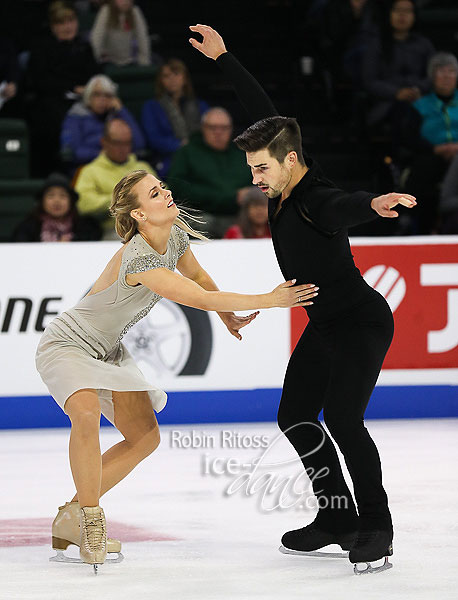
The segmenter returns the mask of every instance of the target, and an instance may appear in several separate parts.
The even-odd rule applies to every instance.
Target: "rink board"
[[[124,341],[148,380],[169,393],[168,407],[158,416],[161,423],[248,422],[275,420],[288,359],[307,322],[305,310],[265,310],[243,333],[242,343],[230,336],[217,315],[183,308],[164,300],[150,314],[133,328]],[[366,414],[367,418],[458,417],[458,236],[430,237],[419,238],[356,238],[351,241],[356,263],[366,280],[386,298],[394,314],[395,336]],[[56,244],[51,243],[0,245],[4,284],[0,292],[0,428],[57,427],[67,424],[67,418],[49,397],[48,392],[35,369],[34,354],[43,328],[60,312],[74,305],[87,292],[119,245],[115,242]],[[194,254],[223,290],[260,294],[274,288],[282,279],[269,240],[231,240],[193,246]],[[166,330],[168,338],[158,353],[154,340],[157,334]],[[139,348],[148,332],[153,331],[147,351]]]
[[[164,410],[157,414],[158,424],[231,423],[275,421],[282,389],[262,389],[260,390],[185,392],[172,392],[168,394],[168,402]],[[429,418],[458,417],[458,395],[456,386],[377,386],[373,394],[365,415],[366,419]],[[0,422],[3,429],[66,427],[70,425],[69,419],[60,409],[50,396],[14,397],[0,399]],[[111,425],[102,416],[102,425]]]

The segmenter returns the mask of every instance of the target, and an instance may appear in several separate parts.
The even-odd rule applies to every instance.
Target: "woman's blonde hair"
[[[140,206],[137,194],[133,191],[133,187],[149,173],[144,170],[135,170],[123,177],[113,189],[112,199],[110,207],[110,213],[115,219],[115,228],[118,235],[123,239],[123,243],[127,243],[138,231],[137,222],[129,213]],[[189,225],[188,220],[192,220],[196,222],[202,223],[202,220],[186,211],[180,208],[180,215],[176,218],[175,223],[178,227],[193,237],[208,242],[208,238],[203,234],[195,230]]]

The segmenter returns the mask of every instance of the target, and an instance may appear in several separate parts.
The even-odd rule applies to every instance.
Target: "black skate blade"
[[[360,562],[354,564],[354,574],[358,575],[369,574],[376,574],[384,571],[389,569],[393,567],[393,564],[388,561],[388,556],[384,556],[384,562],[381,566],[373,567],[371,562]],[[367,568],[363,569],[358,569],[358,564],[365,564]]]
[[[56,550],[56,555],[49,558],[49,562],[69,563],[76,564],[87,564],[79,558],[72,557],[68,556],[61,550]],[[105,559],[105,563],[121,563],[124,559],[124,555],[120,552],[118,553],[109,553]],[[110,557],[111,554],[117,554],[117,557]]]
[[[332,552],[310,551],[299,551],[291,549],[286,548],[286,547],[282,545],[279,547],[279,551],[284,554],[289,554],[294,555],[314,557],[327,558],[348,558],[349,554],[348,552]]]

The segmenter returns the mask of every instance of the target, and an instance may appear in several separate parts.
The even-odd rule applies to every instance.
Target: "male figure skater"
[[[284,551],[306,553],[335,542],[349,552],[351,563],[368,562],[366,570],[354,572],[377,572],[390,567],[387,557],[392,554],[393,527],[386,494],[382,484],[381,466],[378,451],[364,424],[364,413],[393,336],[393,318],[386,300],[365,282],[353,261],[346,228],[381,216],[391,218],[399,216],[393,209],[398,203],[410,208],[417,204],[413,196],[395,193],[379,196],[365,192],[345,193],[324,177],[315,161],[303,151],[300,129],[295,119],[280,116],[259,84],[226,48],[222,37],[209,26],[195,25],[191,30],[202,35],[202,43],[191,37],[190,44],[206,56],[215,60],[231,83],[254,123],[234,141],[245,152],[254,182],[269,198],[269,222],[278,263],[285,278],[296,277],[299,283],[314,281],[320,288],[320,297],[306,310],[310,320],[289,361],[278,413],[278,424],[299,455],[310,477],[319,508],[315,521],[306,527],[285,533],[282,542]],[[334,444],[317,419],[322,408],[326,425],[341,450],[352,479],[357,507],[345,482]],[[374,569],[369,563],[385,557],[385,564]]]

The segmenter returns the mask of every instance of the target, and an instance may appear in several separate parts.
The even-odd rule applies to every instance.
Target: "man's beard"
[[[266,193],[267,197],[271,198],[275,198],[281,195],[290,182],[292,177],[292,173],[291,173],[285,169],[285,179],[278,182],[278,187],[274,188],[270,186]]]

